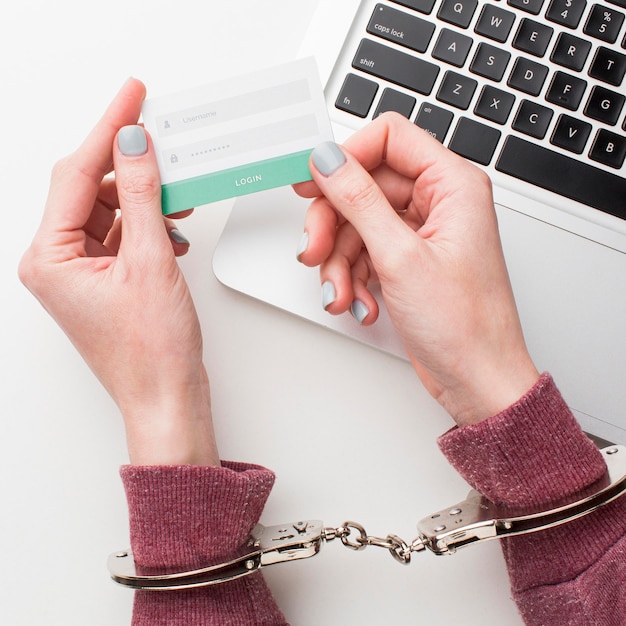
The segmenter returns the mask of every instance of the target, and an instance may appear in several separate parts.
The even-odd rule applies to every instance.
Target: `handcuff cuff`
[[[435,513],[421,520],[417,525],[418,535],[410,544],[392,533],[383,538],[368,535],[363,526],[355,522],[347,521],[337,528],[325,527],[319,520],[307,520],[267,527],[259,524],[254,528],[248,541],[237,553],[226,561],[190,571],[152,573],[136,568],[131,550],[110,554],[108,561],[108,569],[113,580],[119,584],[137,590],[180,590],[222,583],[251,574],[266,566],[308,558],[319,553],[322,544],[339,538],[343,545],[354,550],[361,550],[369,546],[386,548],[399,563],[409,564],[412,553],[428,550],[437,555],[449,555],[466,546],[493,539],[510,537],[549,529],[587,515],[626,493],[626,446],[611,445],[600,450],[607,465],[605,476],[573,499],[561,501],[548,510],[519,510],[497,506],[473,489],[464,501]]]

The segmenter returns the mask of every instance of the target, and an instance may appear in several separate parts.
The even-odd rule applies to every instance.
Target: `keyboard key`
[[[421,53],[425,52],[431,40],[435,29],[435,25],[424,20],[401,11],[378,4],[375,8],[367,28],[367,32],[374,35]]]
[[[433,64],[370,40],[364,39],[360,44],[352,64],[354,68],[397,84],[427,96],[431,92],[440,69]]]
[[[536,15],[540,12],[544,2],[544,0],[508,0],[508,4],[513,7],[517,8],[529,13]]]
[[[482,90],[475,108],[474,113],[479,116],[502,125],[506,123],[515,101],[515,96],[509,92],[505,92],[489,85],[485,85]]]
[[[550,141],[554,145],[575,153],[580,154],[584,151],[585,146],[592,129],[591,125],[577,118],[562,114],[558,120]]]
[[[477,0],[443,0],[437,15],[439,19],[463,28],[468,28],[477,6]]]
[[[551,27],[547,26],[524,17],[520,24],[513,41],[513,47],[538,57],[544,56],[554,31]]]
[[[604,47],[599,47],[597,50],[589,70],[589,75],[612,85],[618,86],[621,84],[626,72],[626,56],[620,53]]]
[[[368,114],[378,89],[378,85],[374,82],[353,74],[348,74],[343,84],[335,103],[336,108],[345,111],[364,119]]]
[[[504,75],[511,56],[509,52],[500,48],[484,43],[480,43],[469,68],[471,72],[495,81],[500,81]]]
[[[515,14],[509,11],[504,10],[499,7],[490,4],[486,4],[483,8],[476,25],[475,32],[486,37],[502,43],[506,41],[508,37],[515,20]]]
[[[445,28],[441,30],[431,56],[437,59],[458,67],[462,67],[466,60],[473,42],[472,38],[452,30]]]
[[[515,62],[513,69],[507,83],[511,87],[529,94],[535,96],[539,95],[548,74],[548,68],[544,66],[523,57],[519,57]]]
[[[478,83],[474,80],[463,75],[451,71],[447,71],[443,79],[437,94],[436,99],[464,110],[468,108]]]
[[[620,169],[626,159],[626,137],[619,135],[601,128],[596,136],[589,155],[591,159],[613,168]]]
[[[584,33],[601,40],[610,43],[615,43],[619,35],[624,19],[624,14],[601,5],[595,4],[592,8],[584,28]]]
[[[553,110],[549,108],[528,100],[523,100],[519,108],[512,125],[514,129],[525,134],[542,140],[545,136],[553,116]]]
[[[587,86],[587,82],[579,78],[567,74],[563,72],[557,71],[553,77],[550,85],[546,94],[546,100],[570,110],[576,110],[579,106]]]
[[[442,144],[447,134],[454,115],[449,111],[429,103],[423,103],[420,108],[414,123],[427,132]]]
[[[626,8],[626,0],[607,0],[607,2],[608,2],[615,5]]]
[[[500,131],[477,122],[468,118],[462,117],[459,121],[456,127],[448,147],[459,155],[484,165],[488,165],[492,158],[501,135]]]
[[[626,100],[625,96],[600,86],[594,86],[593,90],[584,110],[584,114],[589,117],[600,121],[610,125],[616,125]]]
[[[506,140],[495,167],[500,171],[537,186],[621,218],[626,220],[626,179],[615,174],[604,171],[536,144],[510,135]]]
[[[591,49],[591,43],[567,33],[562,32],[559,36],[556,43],[550,58],[551,61],[561,66],[577,71],[581,71],[585,63]]]
[[[551,21],[556,23],[573,29],[577,28],[587,4],[586,0],[552,0],[546,13],[546,18]]]
[[[416,99],[408,95],[389,88],[386,88],[383,92],[380,100],[373,117],[374,118],[387,111],[394,111],[403,115],[404,117],[409,118],[416,103]]]
[[[411,8],[424,14],[430,14],[432,10],[436,0],[390,0],[398,4],[410,8]]]

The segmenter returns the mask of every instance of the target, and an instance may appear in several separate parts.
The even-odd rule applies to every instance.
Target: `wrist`
[[[483,367],[474,369],[468,373],[464,381],[449,387],[441,394],[439,401],[450,414],[458,425],[462,426],[479,423],[496,415],[507,409],[525,395],[537,382],[540,375],[529,356],[526,352],[516,359],[511,359],[507,364],[501,363],[489,369],[483,361]]]
[[[210,390],[207,376],[203,369],[199,382],[192,384],[183,384],[173,385],[167,389],[161,388],[154,397],[137,399],[121,408],[124,419],[130,463],[134,465],[220,465],[213,427],[210,400]]]

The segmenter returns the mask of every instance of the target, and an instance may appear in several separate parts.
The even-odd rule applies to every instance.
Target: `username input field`
[[[261,89],[254,92],[234,96],[158,116],[156,120],[159,136],[165,137],[222,123],[302,103],[311,100],[311,94],[307,80],[303,79]]]

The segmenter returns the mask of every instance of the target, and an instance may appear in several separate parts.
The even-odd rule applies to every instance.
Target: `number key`
[[[544,2],[544,0],[508,0],[508,4],[513,7],[520,9],[531,14],[537,15],[540,12]]]
[[[617,40],[622,25],[624,20],[624,14],[613,10],[608,7],[596,4],[592,9],[584,28],[584,33],[606,42],[613,43]]]
[[[577,28],[587,4],[586,0],[552,0],[546,13],[546,18],[551,21],[573,29]]]

